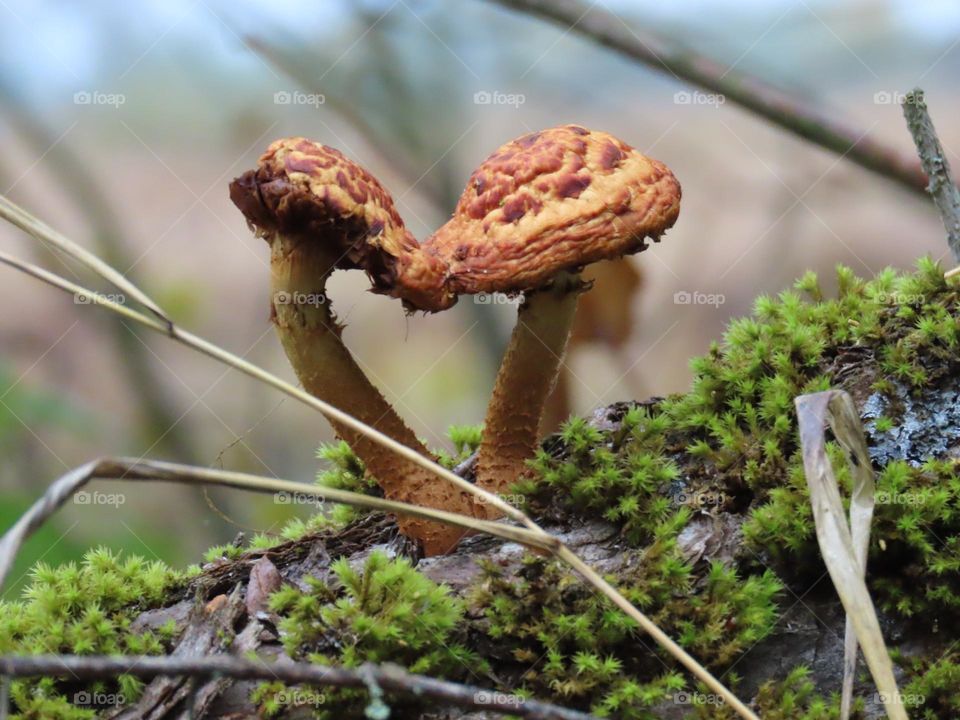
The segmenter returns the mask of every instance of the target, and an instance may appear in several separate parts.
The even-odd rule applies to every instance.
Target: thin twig
[[[320,501],[328,501],[387,512],[405,514],[436,521],[491,535],[552,553],[560,543],[554,537],[540,530],[535,531],[503,524],[498,522],[481,520],[441,510],[404,503],[344,490],[242,473],[157,461],[128,458],[107,458],[93,461],[68,472],[51,484],[47,490],[0,540],[0,589],[13,563],[17,552],[27,537],[61,507],[80,489],[92,480],[155,481],[194,484],[218,485],[259,492],[312,497]]]
[[[274,681],[279,680],[289,684],[350,688],[366,688],[371,679],[383,690],[407,696],[426,698],[439,702],[496,714],[506,714],[538,720],[596,720],[595,716],[547,703],[410,673],[395,665],[364,665],[357,669],[284,661],[268,663],[221,655],[204,657],[110,656],[56,656],[0,657],[0,676],[17,677],[60,677],[69,675],[71,679],[84,680],[108,679],[121,675],[131,675],[144,679],[185,675],[202,678],[230,677],[236,679]]]
[[[902,106],[907,125],[917,149],[923,169],[929,179],[929,183],[926,188],[939,212],[947,235],[947,240],[955,261],[960,262],[960,191],[954,183],[948,160],[938,137],[924,99],[924,90],[916,88],[905,96]]]
[[[826,114],[812,109],[809,102],[802,101],[755,77],[729,68],[702,54],[677,46],[676,42],[626,24],[617,16],[593,3],[589,5],[581,0],[491,0],[502,6],[555,22],[566,30],[588,38],[627,57],[712,93],[718,94],[804,139],[831,151],[914,192],[923,192],[926,181],[918,163],[893,147],[867,137],[857,129],[838,122]]]

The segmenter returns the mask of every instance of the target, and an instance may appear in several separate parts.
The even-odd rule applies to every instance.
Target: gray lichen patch
[[[951,376],[937,387],[923,390],[918,396],[901,383],[894,383],[892,393],[874,392],[865,402],[862,412],[871,458],[881,467],[894,460],[903,460],[915,467],[921,466],[926,460],[949,456],[956,457],[960,441],[960,376]],[[878,418],[897,417],[894,427],[888,430],[878,429]]]

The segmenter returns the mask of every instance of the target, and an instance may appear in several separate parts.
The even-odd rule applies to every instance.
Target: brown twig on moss
[[[939,212],[947,235],[947,241],[955,261],[960,262],[960,191],[955,184],[946,155],[938,137],[927,107],[922,89],[916,88],[905,95],[902,105],[903,113],[909,130],[916,146],[922,167],[929,180],[926,188]]]
[[[800,137],[835,153],[914,192],[923,192],[926,181],[918,163],[895,148],[865,136],[864,132],[839,122],[829,115],[812,109],[809,103],[792,96],[756,77],[731,69],[704,55],[678,46],[676,42],[628,25],[616,15],[593,4],[588,5],[580,0],[491,0],[501,6],[557,23],[570,32],[586,37],[631,59],[712,93],[716,93]]]
[[[189,657],[123,656],[48,656],[0,657],[0,677],[68,677],[73,681],[102,680],[126,674],[146,679],[164,676],[188,676],[196,678],[213,678],[222,677],[324,687],[369,688],[371,683],[382,690],[400,695],[425,698],[438,702],[500,715],[508,715],[539,720],[596,720],[595,716],[541,701],[524,699],[490,690],[410,673],[398,666],[390,664],[379,665],[367,664],[355,669],[306,663],[280,662],[266,663],[229,656]]]

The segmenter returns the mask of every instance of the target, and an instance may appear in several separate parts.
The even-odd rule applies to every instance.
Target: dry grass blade
[[[659,645],[713,692],[720,696],[740,717],[750,720],[760,720],[743,702],[679,645],[663,632],[591,567],[565,545],[541,528],[521,511],[504,501],[501,497],[480,488],[330,404],[320,400],[224,349],[169,322],[162,322],[76,284],[42,268],[0,252],[0,261],[57,288],[72,294],[80,292],[89,296],[93,304],[106,308],[140,324],[157,331],[191,348],[274,388],[320,412],[329,420],[334,420],[434,473],[438,478],[474,495],[525,526],[541,546],[580,575],[587,583],[606,597],[650,634]],[[33,514],[34,508],[14,527],[28,527],[32,516],[38,524],[46,517],[40,508]],[[499,523],[491,523],[499,532],[519,530]],[[21,210],[38,229],[47,227]],[[67,477],[77,479],[73,473],[61,479],[66,487]],[[467,520],[458,515],[450,515],[459,522]],[[306,486],[295,484],[298,489]]]
[[[95,255],[51,228],[40,220],[2,195],[0,195],[0,216],[42,242],[48,243],[84,265],[101,277],[136,300],[158,317],[162,319],[168,326],[172,326],[172,321],[152,299],[115,269]]]
[[[83,287],[49,271],[0,251],[0,262],[30,275],[48,284],[71,294],[84,294],[92,303],[111,310],[146,327],[167,335],[177,341],[273,387],[320,412],[329,420],[337,421],[430,471],[443,480],[452,483],[462,490],[480,497],[482,501],[500,509],[505,515],[535,530],[540,529],[521,512],[498,496],[481,489],[413,450],[335,407],[301,390],[245,360],[177,326],[158,321],[112,299]]]
[[[172,463],[128,458],[110,458],[95,461],[74,469],[57,479],[39,499],[0,540],[0,589],[3,584],[18,550],[27,537],[81,488],[92,480],[150,481],[218,485],[265,493],[282,493],[388,512],[407,514],[450,524],[495,536],[533,548],[554,552],[559,544],[553,537],[543,533],[494,522],[479,520],[444,511],[412,505],[343,490],[248,474]]]
[[[849,716],[858,639],[889,718],[895,720],[906,720],[907,716],[899,694],[889,654],[886,648],[875,609],[865,582],[866,560],[874,503],[874,487],[873,474],[859,417],[848,394],[842,391],[828,391],[796,397],[795,402],[797,411],[804,466],[816,528],[818,543],[831,578],[846,612],[845,663],[843,707]],[[840,489],[827,454],[825,430],[827,423],[847,453],[854,483],[850,504],[850,526],[846,520]]]

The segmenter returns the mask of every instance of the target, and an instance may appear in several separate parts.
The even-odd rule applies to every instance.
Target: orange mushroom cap
[[[666,165],[648,158],[614,136],[573,125],[567,125],[525,135],[502,146],[474,171],[451,219],[422,244],[422,253],[446,264],[446,276],[438,283],[436,278],[399,274],[408,303],[429,312],[451,306],[459,294],[530,291],[548,284],[560,271],[575,270],[598,260],[615,258],[645,250],[647,237],[656,241],[675,222],[679,213],[681,187]]]
[[[269,240],[276,232],[309,243],[317,243],[324,250],[332,253],[333,269],[363,269],[370,278],[375,292],[393,294],[397,278],[399,258],[418,252],[418,243],[405,226],[394,205],[391,195],[368,171],[333,148],[299,137],[274,141],[260,158],[257,169],[245,173],[230,184],[230,197],[255,230]],[[444,272],[438,264],[431,272]],[[409,261],[404,264],[416,267],[418,263]]]

